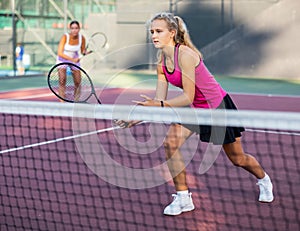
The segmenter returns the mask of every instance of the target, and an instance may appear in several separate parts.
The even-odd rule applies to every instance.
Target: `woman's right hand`
[[[136,125],[137,124],[141,122],[140,120],[136,120],[128,121],[115,119],[113,122],[114,122],[114,124],[122,128],[129,128]]]
[[[72,61],[74,63],[78,63],[80,60],[80,58],[72,58],[71,62]]]

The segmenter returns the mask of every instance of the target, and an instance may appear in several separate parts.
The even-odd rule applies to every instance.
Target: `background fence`
[[[149,43],[149,36],[145,27],[147,20],[155,13],[159,11],[171,11],[181,16],[186,22],[192,38],[197,47],[203,51],[208,66],[213,69],[215,73],[230,75],[268,77],[298,79],[300,75],[297,68],[300,62],[296,51],[300,49],[295,39],[300,36],[298,31],[300,2],[296,0],[180,0],[153,1],[139,0],[135,1],[125,0],[108,0],[104,1],[94,0],[87,0],[83,1],[75,0],[56,1],[40,0],[15,1],[16,34],[13,36],[12,25],[12,1],[1,0],[0,49],[2,60],[1,64],[10,66],[13,62],[13,41],[23,43],[25,47],[25,52],[30,55],[31,66],[44,66],[48,67],[54,63],[58,43],[61,36],[66,29],[66,24],[72,19],[78,19],[82,24],[82,33],[88,37],[94,32],[99,31],[106,33],[109,45],[101,55],[106,57],[105,62],[99,61],[99,57],[95,56],[93,62],[98,62],[95,68],[125,68],[130,67],[135,68],[137,60],[145,59],[147,63],[155,62],[152,49],[148,47],[135,50],[135,57],[130,57],[120,50],[139,44]]]

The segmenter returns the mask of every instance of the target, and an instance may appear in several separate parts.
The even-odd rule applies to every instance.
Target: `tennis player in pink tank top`
[[[158,80],[155,99],[145,95],[141,95],[143,100],[139,101],[135,101],[138,105],[147,106],[178,107],[182,107],[191,106],[195,108],[204,108],[236,110],[236,106],[224,89],[218,83],[206,67],[203,61],[202,55],[197,48],[193,45],[184,22],[181,18],[170,13],[159,13],[150,20],[150,31],[152,35],[152,41],[155,47],[161,51],[160,59],[157,65],[157,72]],[[252,155],[244,153],[241,141],[241,133],[245,129],[242,127],[225,127],[225,135],[223,130],[218,133],[218,128],[209,126],[180,124],[171,124],[164,142],[164,145],[169,167],[177,193],[173,194],[174,199],[164,210],[164,215],[177,215],[195,209],[192,198],[192,194],[189,190],[186,180],[186,172],[180,148],[189,137],[195,132],[199,134],[201,141],[216,144],[221,144],[226,154],[234,166],[241,167],[246,170],[257,178],[260,191],[258,200],[262,202],[271,202],[274,200],[272,183],[269,177],[258,162]],[[182,94],[167,100],[168,84],[169,83],[182,89]],[[119,121],[119,125],[125,127],[132,127],[136,122],[124,122]]]
[[[195,73],[195,77],[193,81],[195,82],[195,90],[193,99],[192,106],[196,108],[217,108],[221,103],[223,99],[226,95],[226,91],[222,89],[222,88],[209,71],[204,64],[203,60],[199,58],[199,63],[193,68]],[[166,63],[166,59],[164,55],[162,57],[162,69],[164,74],[167,81],[173,85],[182,89],[183,89],[182,72],[181,68],[179,64],[179,52],[181,44],[177,43],[174,48],[173,70],[168,70]]]

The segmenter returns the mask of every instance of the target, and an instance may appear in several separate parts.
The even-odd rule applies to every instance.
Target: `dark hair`
[[[69,25],[70,27],[74,24],[76,24],[80,29],[80,25],[78,21],[76,20],[72,20],[74,21],[71,21]]]

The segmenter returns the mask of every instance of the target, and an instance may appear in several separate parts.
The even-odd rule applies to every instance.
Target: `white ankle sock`
[[[265,175],[262,179],[258,179],[258,181],[269,181],[270,178],[269,177],[267,173],[265,173]]]
[[[188,195],[189,191],[187,190],[183,190],[185,191],[177,191],[177,195],[181,196]]]

